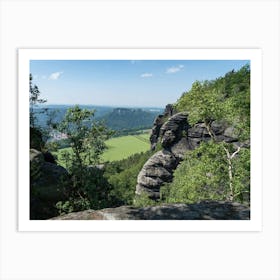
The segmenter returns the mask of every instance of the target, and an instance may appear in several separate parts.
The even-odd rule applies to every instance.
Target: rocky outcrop
[[[187,135],[187,133],[189,126],[187,119],[187,114],[185,113],[177,113],[169,118],[163,125],[161,128],[160,132],[161,140],[161,144],[164,149],[168,149],[171,147],[180,140]]]
[[[173,171],[177,166],[179,162],[176,158],[170,151],[166,150],[162,150],[153,155],[144,165],[137,178],[136,194],[139,195],[145,192],[152,199],[158,199],[160,196],[160,187],[166,182],[171,182],[173,177]]]
[[[41,150],[42,146],[44,146],[43,137],[42,133],[39,129],[32,127],[31,126],[29,131],[30,135],[30,148],[38,150]]]
[[[206,201],[194,204],[169,204],[157,206],[153,206],[141,208],[137,208],[129,206],[123,206],[115,208],[110,208],[99,210],[89,210],[67,214],[67,215],[60,216],[50,219],[53,220],[246,220],[250,219],[250,211],[248,206],[242,204],[236,203],[213,201]]]
[[[55,205],[58,201],[66,199],[65,190],[71,183],[70,179],[66,170],[62,167],[53,163],[45,161],[43,153],[38,151],[32,148],[30,151],[30,219],[46,219],[58,214],[57,210]]]
[[[232,127],[227,126],[226,123],[213,121],[211,125],[211,129],[213,132],[217,141],[224,141],[228,143],[237,142],[238,140],[235,134],[234,128]],[[207,141],[211,138],[207,129],[204,123],[197,123],[188,129],[188,141],[190,145],[191,149],[193,149],[197,147],[202,141]]]
[[[187,114],[183,113],[177,113],[169,118],[161,127],[160,130],[161,144],[164,149],[156,153],[145,163],[137,178],[136,194],[139,195],[143,193],[148,194],[149,198],[157,200],[160,196],[160,187],[166,182],[171,182],[173,177],[173,172],[179,163],[187,149],[190,149],[186,136],[189,126],[187,120]]]
[[[189,125],[188,120],[188,116],[186,112],[182,112],[171,115],[163,124],[159,123],[166,119],[160,116],[158,124],[154,126],[151,137],[151,146],[153,149],[160,140],[163,149],[156,153],[146,162],[138,175],[136,189],[136,195],[147,194],[149,198],[156,200],[160,198],[160,189],[163,184],[172,181],[173,177],[173,173],[176,168],[185,155],[188,150],[192,150],[199,146],[202,141],[209,141],[211,138],[207,129],[204,123],[198,123],[192,126]],[[228,143],[235,143],[239,145],[238,140],[232,127],[228,127],[226,123],[213,121],[211,125],[211,129],[214,134],[217,141],[224,141]]]
[[[150,138],[151,146],[151,150],[154,150],[158,141],[158,139],[160,136],[160,130],[162,126],[168,118],[175,114],[175,110],[172,104],[167,104],[164,113],[156,117],[156,118],[154,121],[152,130]]]

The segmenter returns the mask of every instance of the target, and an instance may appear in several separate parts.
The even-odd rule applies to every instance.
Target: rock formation
[[[170,204],[140,208],[137,208],[129,206],[123,206],[115,208],[110,208],[99,210],[89,210],[67,214],[50,219],[53,220],[250,220],[250,211],[248,206],[237,203],[213,201],[205,201],[194,204]]]
[[[30,127],[30,132],[29,130],[30,136],[30,148],[32,148],[37,150],[41,150],[42,146],[44,145],[42,132],[38,129],[33,127]]]
[[[64,168],[54,163],[48,162],[45,159],[43,153],[38,151],[32,148],[30,151],[30,219],[46,219],[58,214],[57,210],[55,205],[58,201],[66,199],[65,193],[65,189],[71,182],[67,172]]]
[[[160,131],[161,127],[169,117],[170,117],[175,113],[175,109],[174,109],[172,104],[167,104],[164,112],[162,115],[158,115],[156,119],[154,121],[152,131],[150,138],[151,146],[151,150],[154,150],[156,147],[156,145],[160,136]]]
[[[171,182],[173,177],[173,173],[176,168],[185,155],[186,151],[195,149],[202,141],[209,141],[211,138],[204,123],[197,123],[191,127],[188,122],[188,117],[186,112],[176,113],[174,115],[169,105],[164,115],[160,115],[155,121],[150,139],[151,141],[151,148],[154,149],[159,141],[160,141],[162,149],[153,155],[144,165],[137,178],[136,195],[147,194],[149,198],[156,200],[160,198],[160,189],[163,184],[167,182]],[[234,129],[232,127],[228,127],[225,123],[213,121],[211,125],[211,129],[215,135],[217,141],[224,141],[228,143],[236,143],[240,144],[234,133]],[[166,119],[166,115],[171,117]]]

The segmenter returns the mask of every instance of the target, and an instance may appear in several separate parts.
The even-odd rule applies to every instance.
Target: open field
[[[123,136],[109,139],[105,142],[108,148],[101,157],[102,162],[110,161],[114,161],[121,160],[130,156],[136,153],[144,152],[150,149],[149,134],[144,132],[144,134],[134,135]],[[64,148],[59,150],[56,154],[58,161],[59,165],[65,166],[65,163],[62,161],[61,156],[62,151],[71,151],[71,148]]]
[[[142,134],[138,135],[131,135],[113,138],[106,141],[106,145],[108,146],[108,150],[106,150],[102,156],[102,160],[105,161],[114,161],[123,159],[128,157],[132,155],[133,154],[147,151],[150,147],[149,138],[149,134]]]

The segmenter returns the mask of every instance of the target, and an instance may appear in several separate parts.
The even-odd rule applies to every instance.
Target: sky
[[[222,76],[233,69],[238,70],[243,66],[250,62],[245,60],[30,60],[30,72],[33,77],[33,84],[37,85],[41,93],[40,98],[48,99],[46,104],[80,104],[112,106],[137,107],[165,107],[166,104],[176,102],[182,94],[190,89],[193,82],[207,80],[215,79]]]

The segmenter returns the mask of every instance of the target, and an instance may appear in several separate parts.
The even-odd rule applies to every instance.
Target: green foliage
[[[148,194],[143,193],[140,195],[135,196],[133,203],[134,206],[137,207],[141,207],[154,206],[159,204],[158,202],[149,198]]]
[[[58,209],[59,213],[59,215],[67,214],[73,212],[80,211],[81,209],[86,210],[86,209],[90,209],[90,201],[87,199],[83,197],[82,197],[78,199],[74,197],[70,197],[69,200],[65,201],[66,202],[60,201],[56,203],[56,208]]]
[[[137,177],[144,164],[153,153],[154,152],[149,151],[133,155],[126,159],[109,163],[106,166],[106,170],[104,176],[108,181],[111,186],[110,196],[116,200],[118,200],[118,205],[132,205],[134,200],[135,194],[135,189],[137,182]]]
[[[197,81],[193,83],[191,90],[187,93],[183,95],[183,96],[176,105],[176,109],[180,111],[187,111],[189,115],[188,118],[190,124],[192,125],[200,121],[204,121],[209,123],[211,121],[219,119],[223,116],[223,106],[220,105],[221,100],[222,101],[218,91],[215,87],[213,82],[206,81],[204,82],[199,82]]]
[[[234,169],[233,176],[234,196],[234,200],[240,201],[241,202],[246,201],[250,201],[250,149],[245,149],[245,148],[240,150],[239,154],[233,162],[233,171]]]
[[[232,153],[235,149],[232,144],[216,143],[213,141],[202,143],[199,147],[194,150],[187,153],[185,159],[174,172],[174,178],[173,182],[164,186],[161,191],[162,200],[169,203],[192,203],[204,200],[228,200],[230,195],[228,172],[228,163],[226,155],[224,151],[225,144]],[[234,188],[234,200],[242,202],[249,199],[250,169],[250,150],[244,148],[236,157],[234,164],[233,184]]]
[[[62,133],[66,134],[70,143],[71,148],[73,152],[72,155],[79,166],[82,167],[85,163],[90,164],[95,164],[99,162],[100,156],[106,148],[105,142],[111,135],[111,131],[106,128],[102,123],[93,121],[94,110],[82,109],[78,106],[68,109],[62,121],[58,126],[58,130]]]
[[[212,81],[207,81],[201,82],[197,81],[193,83],[192,87],[189,92],[184,93],[175,105],[176,110],[181,111],[187,111],[189,122],[192,125],[200,121],[204,122],[209,129],[211,129],[211,122],[214,120],[222,120],[233,126],[235,128],[237,135],[241,140],[248,139],[250,134],[250,70],[249,65],[246,65],[238,71],[232,71],[226,74],[225,76]]]
[[[41,103],[45,103],[46,101],[45,99],[41,99],[39,98],[40,94],[40,92],[37,85],[33,85],[32,79],[33,80],[32,74],[30,74],[29,77],[29,110],[30,130],[30,148],[32,148],[36,149],[40,151],[42,150],[45,144],[45,141],[43,141],[43,135],[44,135],[43,131],[40,127],[35,125],[36,117],[34,111],[35,106],[36,106]]]
[[[170,201],[179,201],[192,202],[205,199],[223,199],[243,201],[249,198],[250,170],[250,150],[242,147],[235,147],[224,142],[219,143],[212,129],[211,125],[214,120],[218,121],[222,121],[233,128],[234,134],[241,141],[250,140],[250,70],[249,65],[246,65],[238,71],[231,71],[224,76],[213,81],[195,82],[190,91],[183,94],[176,104],[176,109],[180,111],[188,111],[189,124],[193,125],[198,122],[204,122],[212,141],[202,145],[194,151],[189,153],[185,160],[174,174],[174,180],[169,190],[169,186],[163,189],[162,195],[167,197]]]
[[[61,215],[62,214],[90,209],[100,209],[113,206],[109,194],[110,186],[106,180],[103,175],[103,171],[95,167],[86,167],[81,170],[79,168],[78,170],[72,169],[72,185],[68,187],[66,192],[67,200],[63,201],[59,201],[56,205]]]
[[[47,101],[44,99],[39,99],[40,93],[38,86],[33,84],[32,80],[33,80],[32,74],[30,74],[29,77],[29,97],[30,115],[30,126],[34,128],[35,126],[35,122],[36,118],[34,112],[34,107],[38,104],[44,103]]]
[[[57,157],[55,153],[57,153],[60,146],[58,142],[48,142],[45,144],[45,148],[49,151],[51,151],[53,156],[55,155],[55,156],[57,160]]]
[[[57,206],[62,211],[80,211],[91,208],[96,209],[102,208],[106,204],[107,184],[103,177],[102,171],[93,166],[99,163],[100,156],[106,148],[105,141],[111,135],[111,131],[101,124],[93,121],[94,110],[82,109],[78,106],[75,107],[68,109],[63,120],[58,127],[59,131],[66,134],[70,143],[71,149],[69,150],[64,150],[61,156],[66,168],[72,177],[73,184],[68,190],[68,201],[60,202]]]

